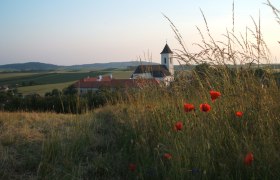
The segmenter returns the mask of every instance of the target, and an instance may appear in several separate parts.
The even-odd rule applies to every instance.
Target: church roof
[[[166,44],[164,48],[160,54],[162,54],[173,53],[167,44]]]
[[[139,65],[134,72],[134,74],[151,73],[152,76],[155,77],[160,77],[171,76],[171,75],[169,71],[165,65]]]

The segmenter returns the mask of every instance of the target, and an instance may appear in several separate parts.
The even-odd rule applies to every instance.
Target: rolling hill
[[[59,66],[51,64],[42,63],[38,62],[28,62],[26,63],[18,63],[12,64],[0,65],[0,70],[5,71],[42,71],[53,70],[59,68]]]
[[[84,70],[82,69],[91,70],[96,70],[112,68],[120,69],[124,69],[128,67],[131,67],[140,65],[140,61],[129,61],[127,62],[116,62],[102,63],[84,64],[80,65],[62,66],[52,64],[48,64],[39,62],[35,62],[19,63],[12,64],[0,65],[0,71],[43,71],[62,70]],[[141,64],[158,64],[156,63],[149,63],[151,62],[142,61]]]

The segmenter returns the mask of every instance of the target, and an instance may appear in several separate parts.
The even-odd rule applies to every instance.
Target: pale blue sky
[[[192,43],[200,41],[196,26],[204,27],[203,21],[199,8],[203,10],[207,18],[210,29],[218,37],[225,32],[226,28],[231,29],[232,0],[135,0],[0,0],[0,64],[17,63],[31,61],[37,61],[62,65],[82,64],[91,63],[134,60],[143,55],[149,51],[152,55],[153,62],[160,62],[160,53],[167,40],[171,49],[179,48],[172,31],[167,20],[163,17],[162,13],[166,14],[176,25],[183,36],[189,50],[192,50]],[[280,46],[277,42],[280,38],[279,30],[280,26],[276,23],[273,13],[267,6],[263,4],[267,0],[235,0],[235,15],[236,31],[243,31],[246,26],[252,26],[251,15],[257,19],[259,10],[261,11],[261,18],[264,37],[268,44],[272,52],[272,58],[279,56],[279,50]],[[280,8],[280,3],[275,0],[270,1]]]

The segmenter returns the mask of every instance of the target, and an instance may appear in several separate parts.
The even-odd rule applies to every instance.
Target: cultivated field
[[[5,72],[0,73],[0,86],[7,85],[11,87],[18,87],[18,92],[24,95],[36,93],[43,96],[46,92],[50,92],[54,89],[58,89],[61,90],[67,87],[80,79],[87,77],[96,77],[100,75],[108,75],[112,74],[114,78],[121,79],[126,78],[130,78],[132,71],[114,69],[112,70],[105,70],[85,72],[84,71],[70,72],[63,71],[49,72],[29,72],[25,73],[21,72],[16,72],[10,73],[12,72],[4,73]]]

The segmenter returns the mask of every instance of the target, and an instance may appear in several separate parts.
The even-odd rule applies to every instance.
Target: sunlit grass
[[[37,170],[41,160],[42,152],[42,147],[46,139],[56,132],[62,132],[72,126],[77,124],[76,116],[72,115],[61,115],[50,113],[24,113],[26,112],[10,113],[0,112],[0,127],[1,131],[0,136],[0,179],[33,179],[37,177]]]

